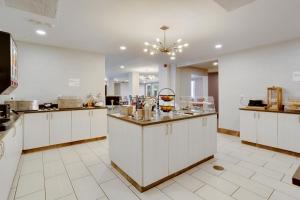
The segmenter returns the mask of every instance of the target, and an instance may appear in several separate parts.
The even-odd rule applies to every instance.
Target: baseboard
[[[106,139],[106,136],[101,137],[93,138],[89,139],[76,141],[60,144],[53,145],[42,147],[32,149],[24,150],[23,149],[22,154],[24,154],[36,152],[47,150],[63,147],[79,144],[95,141],[103,140]]]
[[[273,151],[289,155],[297,157],[300,157],[300,153],[294,152],[287,150],[282,149],[274,147],[272,147],[265,145],[255,143],[242,140],[241,142],[244,144],[260,148]]]
[[[151,184],[146,186],[142,186],[140,185],[134,180],[125,172],[117,165],[112,161],[111,162],[112,167],[115,169],[129,182],[139,191],[142,193],[160,184],[177,176],[199,165],[215,157],[212,155],[202,160],[187,167],[166,177],[163,178]]]
[[[222,128],[218,128],[218,133],[220,133],[233,136],[240,137],[240,132],[238,131],[227,129]]]

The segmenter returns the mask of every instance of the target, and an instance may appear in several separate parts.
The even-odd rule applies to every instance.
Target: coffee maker
[[[0,118],[9,118],[10,116],[10,105],[8,104],[0,104]]]

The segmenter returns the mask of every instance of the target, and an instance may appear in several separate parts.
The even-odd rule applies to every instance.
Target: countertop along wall
[[[219,58],[219,127],[232,130],[239,130],[239,110],[241,97],[266,99],[267,93],[267,87],[275,85],[283,87],[286,100],[288,96],[296,96],[300,97],[300,82],[293,81],[293,72],[300,72],[300,39],[271,45],[223,56]]]
[[[17,42],[18,49],[19,85],[17,89],[12,92],[11,96],[18,100],[30,100],[34,99],[41,100],[41,103],[46,102],[51,102],[57,99],[58,95],[66,95],[86,97],[89,93],[96,94],[101,93],[104,98],[105,80],[105,57],[100,54],[88,52],[48,46],[43,45],[39,45],[21,42]],[[80,85],[73,87],[69,86],[69,79],[80,79]],[[3,100],[9,99],[9,96],[0,96],[0,101]]]

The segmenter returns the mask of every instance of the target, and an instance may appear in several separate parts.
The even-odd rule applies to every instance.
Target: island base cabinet
[[[206,124],[205,122],[206,127],[205,136],[205,141],[203,146],[205,147],[204,150],[204,156],[201,158],[203,159],[215,154],[216,152],[217,154],[217,117],[216,115],[213,115],[205,117]]]
[[[168,134],[169,130],[169,124],[161,124],[157,125],[149,126],[144,127],[143,134],[143,160],[144,171],[143,187],[159,180],[163,177],[167,177],[169,174],[169,138]]]
[[[282,149],[284,149],[295,152],[300,153],[300,115],[296,114],[289,114],[279,113],[278,116],[278,147]]]

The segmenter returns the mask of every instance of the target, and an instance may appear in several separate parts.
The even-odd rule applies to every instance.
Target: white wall
[[[104,98],[105,78],[105,59],[103,55],[94,53],[47,46],[31,44],[22,42],[17,42],[18,47],[19,75],[19,86],[11,95],[18,99],[37,99],[42,101],[40,102],[46,102],[55,100],[60,95],[72,95],[84,97],[90,93],[94,94],[101,93]],[[68,82],[71,78],[76,79],[80,79],[80,87],[69,87]],[[1,97],[3,99],[9,97]]]
[[[285,96],[296,96],[300,97],[300,82],[295,82],[292,80],[293,72],[300,71],[300,39],[292,41],[254,49],[223,56],[219,58],[219,107],[220,117],[219,124],[220,128],[224,128],[234,130],[239,130],[239,115],[240,99],[241,95],[245,97],[254,98],[266,98],[267,88],[268,87],[273,85],[283,87],[285,91]]]

